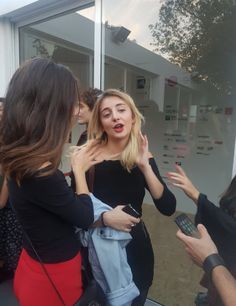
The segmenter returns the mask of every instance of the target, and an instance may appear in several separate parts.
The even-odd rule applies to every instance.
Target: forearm
[[[162,184],[153,171],[151,165],[147,165],[146,167],[141,169],[142,172],[144,176],[148,187],[151,194],[154,199],[160,199],[162,196],[164,188],[163,184]]]
[[[76,171],[75,173],[74,171],[75,180],[75,184],[76,190],[75,190],[77,194],[89,194],[88,186],[87,183],[85,173],[83,172]]]
[[[228,270],[223,266],[218,266],[213,269],[212,274],[212,280],[225,306],[235,306],[236,304],[236,281]]]
[[[200,193],[196,188],[195,188],[192,193],[191,196],[189,196],[196,205],[198,205],[198,201]]]
[[[4,206],[6,205],[9,195],[7,184],[7,180],[5,177],[0,194],[0,208],[6,207]]]

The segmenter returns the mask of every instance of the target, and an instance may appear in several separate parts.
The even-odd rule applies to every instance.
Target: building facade
[[[186,68],[186,62],[180,67],[168,52],[168,45],[164,53],[160,48],[156,51],[155,25],[162,20],[165,2],[158,0],[147,0],[143,1],[131,0],[94,0],[39,0],[13,10],[9,7],[3,12],[0,2],[0,96],[4,96],[9,80],[18,66],[26,60],[35,57],[45,57],[68,66],[80,80],[81,88],[95,87],[103,89],[116,88],[128,92],[133,98],[146,120],[144,131],[149,136],[150,150],[156,159],[163,178],[167,180],[167,171],[173,171],[175,163],[181,164],[197,187],[216,204],[219,196],[224,191],[235,172],[235,136],[236,132],[234,103],[235,97],[234,83],[235,77],[234,63],[228,54],[234,52],[234,46],[225,46],[224,39],[231,36],[229,32],[219,37],[220,52],[225,53],[223,64],[214,53],[210,53],[212,47],[210,43],[217,34],[214,32],[204,33],[210,35],[208,39],[208,58],[212,59],[212,63],[208,60],[205,65],[198,65],[202,70],[196,71]],[[198,289],[197,284],[199,273],[192,265],[183,269],[184,256],[175,240],[175,226],[172,219],[167,221],[158,215],[154,218],[153,206],[147,206],[147,220],[150,224],[155,251],[161,258],[157,265],[154,283],[150,296],[159,300],[166,305],[193,305],[194,295]],[[178,201],[178,210],[193,214],[195,210],[194,206],[179,190],[173,189]],[[173,41],[187,39],[191,33],[185,25],[186,20],[178,21],[173,20],[181,31],[168,43],[171,51]],[[72,132],[72,139],[68,146],[76,142],[84,127],[76,126]],[[62,163],[62,168],[66,173],[71,169],[65,153]],[[176,254],[181,254],[180,269],[172,264]],[[216,67],[221,65],[212,77],[210,64]],[[169,228],[165,237],[161,228],[167,224]],[[145,201],[148,205],[153,203],[147,194]],[[235,7],[233,0],[229,11],[234,13]],[[224,77],[216,77],[227,67]],[[204,49],[199,40],[196,49]],[[183,302],[187,294],[189,302]],[[225,85],[231,81],[230,85],[225,90]],[[194,278],[187,275],[190,270]],[[178,296],[179,302],[171,297]],[[191,40],[194,45],[194,35]],[[186,289],[187,283],[191,288]],[[167,30],[164,34],[169,35]]]

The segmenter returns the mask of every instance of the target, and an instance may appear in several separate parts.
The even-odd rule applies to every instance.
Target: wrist
[[[73,171],[74,175],[76,176],[80,176],[86,173],[86,172],[82,167],[78,167],[78,166],[74,168]]]
[[[106,227],[107,225],[107,224],[104,217],[106,215],[107,211],[103,212],[102,212],[100,216],[100,219],[102,227]]]
[[[147,164],[138,165],[139,168],[142,172],[144,174],[150,171],[151,170],[152,170],[151,166],[148,162]]]
[[[211,278],[212,274],[212,270],[213,271],[215,267],[220,266],[224,266],[225,268],[225,263],[222,257],[217,253],[214,253],[206,257],[203,263],[203,268],[208,277]]]
[[[197,204],[200,193],[199,192],[197,189],[195,189],[192,194],[191,197],[192,200]]]

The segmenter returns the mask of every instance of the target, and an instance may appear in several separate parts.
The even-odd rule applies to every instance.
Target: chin
[[[113,138],[120,139],[124,139],[129,137],[129,135],[125,134],[126,135],[122,134],[117,134],[113,135]]]
[[[78,121],[79,126],[80,125],[84,125],[85,123],[86,122]]]

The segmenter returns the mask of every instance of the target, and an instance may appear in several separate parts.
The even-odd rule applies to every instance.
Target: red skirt
[[[63,306],[63,305],[42,268],[40,263],[31,258],[23,248],[16,271],[14,281],[14,288],[15,294],[21,306]],[[81,257],[79,252],[73,259],[61,263],[51,264],[44,264],[47,271],[61,295],[66,305],[67,306],[71,306],[78,300],[82,293],[81,264]]]

